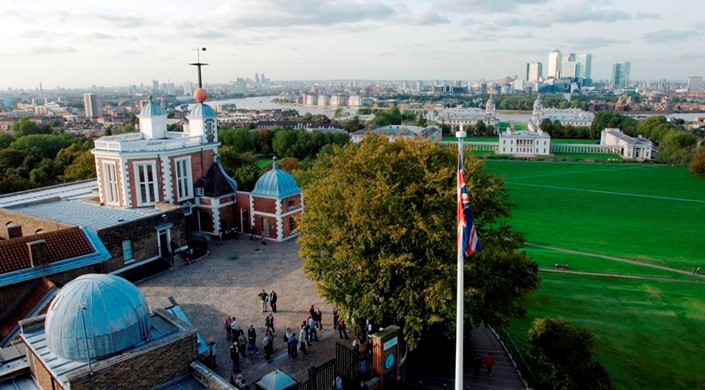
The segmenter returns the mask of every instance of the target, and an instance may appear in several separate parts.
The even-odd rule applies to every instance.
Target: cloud
[[[526,5],[542,5],[547,4],[550,0],[446,0],[441,2],[439,8],[446,12],[463,13],[493,13],[516,12],[519,7]]]
[[[615,23],[634,20],[642,20],[657,19],[661,17],[657,14],[642,12],[631,13],[626,11],[609,8],[597,8],[595,2],[584,0],[562,2],[545,9],[537,9],[523,17],[507,15],[498,19],[497,23],[506,26],[514,26],[547,28],[557,24],[578,24],[591,22],[594,23]]]
[[[693,30],[658,30],[643,34],[642,38],[648,42],[659,43],[666,43],[683,42],[693,40],[700,40],[704,38],[705,34],[699,31]]]
[[[50,55],[57,54],[74,53],[79,51],[72,47],[45,46],[41,47],[35,47],[31,48],[25,53],[20,55]]]
[[[565,41],[565,45],[570,46],[576,50],[591,50],[596,48],[601,47],[607,46],[615,44],[624,44],[628,41],[609,38],[601,37],[577,37],[575,38],[570,38]]]
[[[450,23],[450,20],[432,11],[428,11],[419,15],[412,19],[411,24],[423,26],[437,25]]]
[[[110,14],[97,13],[89,15],[89,17],[97,19],[108,22],[118,27],[123,28],[132,28],[143,27],[151,23],[149,19],[143,17],[135,16],[127,16]]]
[[[224,25],[230,27],[253,27],[268,28],[277,27],[282,28],[296,26],[327,26],[368,21],[382,21],[394,16],[395,10],[389,6],[375,1],[353,2],[348,1],[304,0],[295,1],[285,0],[245,0],[235,5],[227,3],[217,8],[216,12]]]

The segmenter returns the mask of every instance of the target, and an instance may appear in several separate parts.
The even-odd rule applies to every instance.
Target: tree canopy
[[[611,388],[609,376],[602,365],[596,361],[593,355],[594,337],[590,331],[580,328],[574,327],[562,318],[539,318],[534,320],[533,326],[528,333],[528,339],[531,355],[538,360],[541,371],[539,379],[546,388],[557,389],[607,389]]]
[[[304,269],[308,277],[314,281],[323,296],[357,321],[368,319],[376,324],[396,324],[402,327],[405,339],[413,349],[423,332],[434,325],[442,325],[450,335],[455,325],[456,243],[456,150],[427,141],[412,140],[390,143],[384,136],[368,134],[359,145],[336,146],[320,154],[311,169],[298,175],[306,201],[306,211],[300,218],[300,254],[305,260]],[[521,313],[520,300],[538,285],[537,267],[520,249],[522,238],[502,222],[509,216],[509,204],[502,180],[487,173],[479,160],[469,157],[464,164],[472,210],[483,248],[465,262],[466,316],[493,324],[500,324]]]

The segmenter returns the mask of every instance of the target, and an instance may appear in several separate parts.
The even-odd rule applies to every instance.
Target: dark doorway
[[[168,230],[160,230],[159,232],[158,230],[159,247],[160,255],[162,258],[169,259],[171,255],[169,250],[168,239]]]

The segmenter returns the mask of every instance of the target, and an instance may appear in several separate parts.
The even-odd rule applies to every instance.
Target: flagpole
[[[456,309],[456,341],[455,374],[455,390],[463,390],[463,377],[464,355],[463,347],[464,325],[464,251],[461,244],[463,232],[461,230],[460,224],[457,223],[457,286]],[[464,160],[464,153],[463,140],[466,135],[461,124],[458,131],[455,134],[458,141],[458,151],[461,164]],[[462,200],[460,190],[460,178],[458,174],[457,182],[457,204],[461,204]],[[458,169],[463,169],[462,164]]]

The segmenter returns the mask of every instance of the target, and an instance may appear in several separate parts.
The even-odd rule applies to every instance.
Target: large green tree
[[[694,151],[693,157],[690,163],[690,172],[697,175],[704,176],[705,178],[705,146],[701,146]]]
[[[593,355],[594,338],[591,332],[585,329],[574,327],[562,318],[539,318],[534,320],[533,326],[528,333],[528,340],[531,354],[538,362],[541,370],[539,376],[543,387],[550,389],[573,389],[580,390],[607,389],[611,388],[609,376],[602,365],[596,361]]]
[[[378,325],[396,324],[402,327],[405,338],[412,348],[417,344],[422,333],[434,325],[442,325],[451,334],[455,321],[456,249],[456,151],[433,142],[415,140],[390,143],[384,136],[368,134],[359,145],[337,146],[320,154],[309,170],[299,176],[306,201],[306,211],[300,219],[300,254],[305,260],[304,269],[308,277],[315,281],[321,294],[355,320],[369,319]],[[503,223],[509,215],[510,208],[502,180],[487,173],[479,160],[470,157],[465,160],[465,172],[473,214],[483,248],[467,260],[465,270],[465,299],[467,317],[499,325],[514,315],[521,314],[520,300],[538,285],[537,267],[520,249],[522,238]]]

